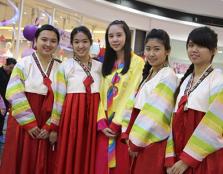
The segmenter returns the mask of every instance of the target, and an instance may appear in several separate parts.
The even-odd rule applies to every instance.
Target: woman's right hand
[[[115,132],[113,132],[110,128],[106,128],[102,130],[102,131],[105,135],[106,136],[110,138],[115,138],[116,136]]]
[[[39,130],[41,129],[37,127],[37,126],[34,127],[28,130],[29,135],[34,139],[37,138],[37,137],[39,134],[41,130]]]
[[[49,135],[49,140],[51,144],[54,144],[57,140],[57,132],[55,131],[51,131]]]

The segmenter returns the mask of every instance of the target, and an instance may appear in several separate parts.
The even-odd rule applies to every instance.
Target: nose
[[[46,43],[47,46],[50,46],[51,44],[50,40],[49,42],[48,40]]]
[[[198,49],[199,47],[195,45],[192,47],[192,51],[198,51]]]
[[[150,57],[154,56],[154,51],[150,50],[152,51],[149,51],[149,56],[152,56]]]

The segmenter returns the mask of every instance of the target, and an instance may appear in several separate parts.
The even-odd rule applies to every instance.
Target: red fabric
[[[47,86],[48,89],[46,97],[45,97],[43,102],[42,105],[41,112],[47,112],[44,114],[51,114],[52,108],[53,108],[54,96],[53,91],[51,85],[52,82],[51,81],[48,77],[44,77],[43,80],[44,85]]]
[[[54,158],[53,160],[54,153],[51,149],[48,140],[33,139],[27,132],[23,127],[21,127],[11,115],[9,115],[7,127],[6,140],[5,147],[3,153],[2,164],[0,168],[0,173],[3,174],[44,174],[52,173],[53,164]],[[30,104],[31,108],[33,112],[36,117],[37,124],[39,128],[42,128],[50,115],[45,115],[47,114],[41,112],[41,107],[44,100],[45,96],[37,94],[30,93],[26,93],[27,98]]]
[[[55,172],[57,174],[94,174],[95,166],[96,139],[97,127],[97,117],[99,102],[100,98],[98,93],[92,94],[80,93],[82,94],[67,94],[63,108],[59,130],[59,134],[57,148],[57,160],[56,164],[57,166]]]
[[[95,174],[130,174],[130,160],[128,151],[128,147],[127,145],[122,143],[120,139],[121,137],[122,136],[118,136],[116,142],[116,167],[109,170],[108,167],[108,137],[107,137],[100,131],[99,131],[97,136],[97,140],[96,163],[96,170]]]
[[[125,132],[121,134],[121,141],[124,142],[127,140],[128,140],[129,136],[129,134],[135,121],[135,120],[137,117],[140,111],[139,109],[135,108],[133,108],[130,119],[128,126]]]
[[[109,127],[115,134],[117,134],[121,132],[121,125],[119,125],[113,122],[111,122],[111,125],[110,123]]]
[[[166,145],[167,141],[165,140],[160,142],[154,143],[150,145],[143,150],[138,153],[138,155],[134,161],[131,168],[131,174],[164,174],[167,172],[165,172],[166,170],[164,166],[165,158],[165,153]]]
[[[190,155],[183,152],[183,150],[189,139],[200,122],[203,117],[205,113],[190,109],[189,108],[186,112],[182,109],[184,104],[186,103],[181,101],[182,105],[178,105],[180,109],[175,114],[173,118],[173,126],[172,124],[174,145],[176,155],[176,159],[175,160],[177,161],[181,159],[186,163],[187,163],[192,166],[188,168],[188,169],[184,174],[219,174],[223,173],[223,166],[221,162],[219,161],[223,161],[223,149],[219,150],[212,154],[208,156],[200,163],[195,159],[193,159]],[[180,99],[184,101],[184,98]]]
[[[106,119],[102,119],[98,121],[97,125],[97,129],[98,131],[102,130],[106,128],[108,128],[108,124]]]
[[[34,121],[27,124],[22,127],[27,131],[37,126],[37,123],[35,119]]]

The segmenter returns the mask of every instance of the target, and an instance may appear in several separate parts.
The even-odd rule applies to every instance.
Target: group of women
[[[11,104],[6,137],[6,142],[0,168],[0,173],[9,174],[46,174],[50,173],[61,174],[131,174],[218,174],[223,173],[223,166],[220,161],[223,160],[223,73],[211,65],[217,49],[217,34],[211,29],[207,27],[196,28],[189,34],[186,44],[187,53],[192,64],[179,82],[173,69],[169,66],[168,59],[171,48],[168,33],[161,29],[153,29],[149,31],[145,39],[144,61],[131,50],[131,33],[127,24],[123,21],[115,20],[108,25],[105,36],[106,47],[103,64],[89,56],[89,51],[93,41],[89,29],[84,26],[80,26],[73,29],[70,42],[73,47],[73,56],[62,63],[53,56],[60,39],[58,30],[50,25],[45,25],[38,29],[35,35],[34,45],[36,50],[32,55],[24,58],[15,65],[7,90],[7,98]]]

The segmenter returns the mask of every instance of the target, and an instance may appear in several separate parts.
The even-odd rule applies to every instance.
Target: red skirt
[[[131,168],[131,174],[165,174],[166,172],[166,170],[164,166],[165,158],[165,153],[167,140],[163,140],[163,141],[155,143],[152,144],[145,148],[144,150],[140,151],[137,157],[133,162],[133,164]]]
[[[95,166],[96,141],[97,123],[97,116],[100,97],[98,93],[92,94],[80,93],[82,94],[67,94],[63,108],[60,124],[59,130],[59,134],[57,148],[57,158],[55,174],[94,174]]]
[[[179,113],[174,115],[173,120],[173,135],[174,145],[176,156],[176,161],[180,160],[179,157],[188,141],[191,136],[203,117],[205,113],[198,111],[190,109],[186,110],[188,111],[182,111]],[[222,165],[223,157],[223,149],[222,149],[213,153],[208,156],[199,164],[197,168],[188,168],[188,170],[183,174],[222,174],[223,172],[223,163]]]
[[[2,161],[0,169],[0,174],[47,174],[51,172],[53,165],[53,157],[54,155],[50,148],[50,144],[49,144],[48,140],[33,139],[27,132],[25,129],[20,126],[12,115],[9,115],[7,126],[6,138],[6,142],[4,146]],[[50,114],[47,115],[40,112],[41,110],[42,104],[45,96],[37,94],[31,93],[25,93],[28,100],[32,110],[36,118],[37,122],[39,128],[43,127],[46,122],[50,116]]]
[[[130,174],[130,160],[128,150],[128,146],[125,144],[121,142],[121,136],[118,136],[116,142],[116,167],[114,168],[109,169],[108,166],[108,137],[107,137],[100,131],[97,136],[97,149],[96,166],[96,170],[95,174]]]

